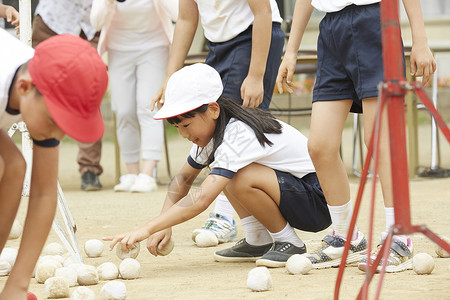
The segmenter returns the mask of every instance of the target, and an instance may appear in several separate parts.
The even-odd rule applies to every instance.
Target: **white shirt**
[[[150,49],[171,44],[164,31],[162,24],[161,19],[156,10],[154,1],[144,0],[127,0],[126,2],[116,2],[116,10],[109,28],[106,47],[109,49],[123,51],[134,51],[138,49]]]
[[[40,15],[47,26],[58,34],[63,34],[67,33],[79,36],[82,29],[86,36],[90,41],[95,35],[96,31],[90,24],[90,13],[92,2],[92,0],[40,0],[35,11],[35,15]]]
[[[336,12],[341,10],[347,6],[354,4],[355,5],[367,5],[380,2],[382,0],[312,0],[311,4],[315,8],[323,12]]]
[[[281,134],[264,134],[273,144],[272,146],[267,145],[261,146],[255,135],[254,131],[247,124],[232,118],[225,129],[223,141],[216,151],[214,155],[215,160],[210,166],[212,170],[210,174],[215,174],[224,176],[231,179],[238,170],[252,163],[257,163],[273,169],[289,173],[299,178],[315,171],[307,149],[307,138],[295,128],[279,120],[283,128]],[[213,139],[205,148],[201,148],[195,145],[191,148],[190,157],[188,160],[193,167],[198,168],[206,163],[208,156],[213,145]],[[192,165],[192,161],[199,165]]]
[[[224,42],[232,39],[247,29],[251,25],[253,24],[254,16],[248,4],[247,0],[194,0],[197,4],[200,17],[205,36],[210,42]],[[282,19],[279,12],[278,7],[275,0],[270,0],[270,4],[272,9],[272,21],[281,23]]]
[[[5,30],[0,28],[0,83],[0,129],[7,129],[14,123],[21,121],[21,114],[15,115],[11,114],[6,111],[9,95],[9,90],[12,83],[12,80],[17,69],[24,63],[33,57],[34,53],[33,49],[13,36]]]

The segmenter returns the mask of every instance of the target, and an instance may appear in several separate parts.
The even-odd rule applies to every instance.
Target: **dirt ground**
[[[127,299],[279,299],[332,299],[338,269],[311,270],[308,275],[289,275],[284,268],[270,269],[274,288],[265,292],[253,292],[246,287],[247,274],[254,267],[254,263],[221,263],[213,261],[213,253],[217,250],[232,246],[232,242],[211,248],[199,248],[191,241],[191,231],[202,226],[212,208],[210,208],[194,219],[173,228],[175,247],[172,253],[165,257],[154,257],[147,252],[143,242],[138,259],[141,264],[141,272],[138,279],[125,281],[127,289]],[[84,192],[79,189],[80,181],[76,163],[77,146],[73,143],[63,143],[61,147],[60,180],[66,200],[77,225],[77,240],[85,263],[96,266],[108,261],[119,265],[120,261],[114,253],[105,250],[100,258],[88,258],[84,252],[83,245],[89,239],[95,239],[133,229],[159,214],[167,189],[167,185],[160,185],[157,192],[146,194],[114,193],[112,189],[115,180],[114,165],[114,145],[110,142],[104,142],[102,162],[106,172],[100,177],[105,189],[97,192]],[[416,275],[413,270],[392,274],[385,274],[380,299],[450,299],[450,258],[438,258],[435,252],[435,244],[422,234],[412,234],[416,254],[423,251],[434,257],[435,267],[431,275]],[[410,189],[412,224],[424,224],[440,236],[450,236],[450,178],[440,179],[417,178],[410,181]],[[346,267],[340,294],[340,299],[354,299],[366,275],[355,266]],[[173,173],[184,163],[189,144],[174,137],[169,144],[171,168]],[[370,185],[367,185],[357,224],[367,236],[368,232],[368,221]],[[379,239],[379,232],[384,228],[384,216],[378,187],[373,241],[376,245]],[[297,231],[311,252],[327,232],[312,233]],[[41,299],[45,299],[45,287],[32,279],[30,289]],[[160,163],[158,177],[163,181],[168,179],[164,160]],[[17,219],[24,222],[27,198],[23,198]],[[351,149],[343,148],[345,165],[351,170]],[[352,198],[356,198],[359,181],[357,177],[351,177]],[[442,166],[450,168],[447,146],[440,152],[443,157]],[[379,277],[377,274],[371,284],[370,298],[373,299]],[[48,242],[60,242],[53,229],[48,237]],[[105,282],[89,287],[98,295]],[[8,240],[6,247],[18,247],[20,240]],[[421,154],[424,158],[421,163],[426,165],[429,153],[425,149]],[[238,221],[239,238],[243,237],[242,227]],[[4,284],[7,277],[0,277],[0,289]],[[348,132],[347,139],[352,135]],[[75,287],[70,289],[72,294]]]

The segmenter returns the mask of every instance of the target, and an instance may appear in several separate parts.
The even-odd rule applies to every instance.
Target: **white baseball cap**
[[[166,119],[180,115],[196,109],[205,104],[216,102],[221,95],[223,90],[222,80],[218,72],[210,66],[202,63],[197,63],[183,68],[172,74],[168,81],[165,91],[165,97],[164,104],[160,110],[155,114],[154,119]]]

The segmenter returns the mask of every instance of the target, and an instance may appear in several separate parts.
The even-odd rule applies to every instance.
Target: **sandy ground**
[[[138,259],[142,266],[140,277],[136,280],[124,281],[128,290],[127,299],[282,299],[332,299],[338,268],[313,270],[307,275],[289,275],[284,268],[270,269],[274,287],[270,291],[255,293],[246,287],[247,274],[254,267],[254,263],[219,263],[214,261],[213,254],[217,250],[232,246],[232,242],[211,248],[199,248],[191,241],[191,231],[202,226],[211,208],[199,216],[183,224],[173,228],[175,247],[172,253],[165,257],[154,257],[147,252],[143,243]],[[85,263],[96,266],[108,261],[119,265],[120,261],[113,252],[105,250],[100,258],[88,258],[84,252],[83,245],[89,239],[95,239],[133,229],[159,214],[167,189],[167,185],[160,185],[157,192],[146,194],[114,193],[112,189],[114,182],[114,147],[112,143],[104,143],[102,163],[106,172],[100,177],[105,189],[97,192],[84,192],[79,189],[80,181],[76,163],[77,146],[72,143],[64,143],[61,147],[60,181],[67,201],[78,228],[77,235],[78,243]],[[392,274],[386,274],[381,292],[381,299],[450,299],[449,291],[450,283],[450,258],[439,258],[435,253],[435,244],[421,234],[413,234],[415,253],[424,252],[430,254],[434,259],[436,265],[431,275],[416,275],[413,270]],[[450,178],[442,179],[411,179],[410,187],[412,224],[425,224],[436,233],[443,236],[450,236],[450,204]],[[341,299],[354,299],[365,277],[364,273],[358,270],[356,266],[348,266],[345,271],[340,293]],[[170,153],[173,174],[185,160],[190,145],[174,137],[170,142]],[[370,186],[367,184],[358,222],[359,227],[367,236]],[[384,217],[378,186],[374,230],[376,235],[372,241],[376,244],[379,238],[378,233],[384,228]],[[310,251],[316,247],[326,232],[310,233],[298,231]],[[38,284],[33,277],[30,288],[40,299],[45,299],[44,285]],[[24,222],[27,199],[23,199],[17,219]],[[346,166],[351,169],[351,149],[343,148]],[[159,177],[162,181],[167,180],[167,171],[163,160],[160,166]],[[358,178],[351,177],[351,191],[355,199],[358,186]],[[379,277],[377,274],[371,285],[370,296],[373,297]],[[52,229],[47,242],[60,242],[57,236]],[[18,247],[20,240],[8,240],[6,247]],[[105,281],[90,287],[98,295]],[[450,167],[448,156],[444,155],[443,166]],[[424,149],[422,164],[426,164],[428,153]],[[4,284],[7,277],[0,277],[0,289]],[[238,222],[239,238],[243,237],[242,228]],[[448,146],[441,153],[448,153]]]

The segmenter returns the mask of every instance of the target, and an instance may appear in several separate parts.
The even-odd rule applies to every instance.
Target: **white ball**
[[[69,286],[70,287],[72,287],[76,285],[78,281],[78,279],[77,272],[72,268],[67,267],[64,267],[56,269],[55,273],[55,277],[60,277],[65,279]]]
[[[413,269],[416,273],[420,275],[425,274],[429,274],[433,271],[435,264],[434,260],[433,259],[429,254],[425,253],[419,253],[414,256],[412,260],[413,268]]]
[[[35,273],[35,278],[37,282],[42,284],[43,283],[49,278],[54,277],[57,268],[54,263],[49,261],[45,261],[37,265]]]
[[[132,258],[127,258],[123,260],[119,266],[119,271],[123,279],[134,279],[138,278],[140,271],[140,263],[136,260]]]
[[[38,265],[42,263],[47,262],[55,265],[56,268],[60,268],[64,266],[63,265],[62,256],[52,255],[47,255],[43,256],[40,256],[38,260],[37,265]]]
[[[198,247],[209,247],[216,246],[220,243],[219,242],[216,235],[211,231],[207,230],[202,230],[195,238],[195,242]]]
[[[1,259],[8,262],[11,266],[12,267],[13,267],[17,257],[18,251],[17,249],[13,248],[4,248],[0,255],[0,259]]]
[[[100,295],[102,300],[122,300],[126,299],[126,294],[127,292],[125,284],[123,282],[115,280],[116,281],[111,281],[107,283],[102,287],[100,291]]]
[[[9,275],[10,272],[12,267],[11,266],[8,262],[4,260],[0,260],[0,276],[5,276]]]
[[[307,274],[312,268],[313,267],[311,262],[308,258],[304,256],[299,254],[294,254],[296,255],[293,255],[287,260],[286,265],[286,270],[291,274]]]
[[[76,258],[72,256],[69,256],[65,258],[63,264],[64,267],[68,267],[73,264],[79,264],[81,263],[78,258]]]
[[[51,277],[53,278],[48,278],[45,282],[45,290],[47,297],[51,299],[56,298],[68,298],[69,296],[69,286],[65,279],[60,277]]]
[[[269,270],[265,267],[257,267],[250,270],[250,271],[248,275],[247,282],[247,287],[251,289],[253,291],[265,291],[269,290],[272,286],[272,279]]]
[[[59,255],[61,256],[66,252],[64,247],[60,244],[55,242],[54,243],[50,243],[45,246],[42,251],[41,255],[45,256],[46,255]]]
[[[100,280],[113,280],[118,278],[119,272],[118,268],[117,267],[114,263],[110,262],[106,262],[97,267],[97,270],[99,277]]]
[[[136,242],[133,244],[135,248],[129,250],[128,252],[124,252],[121,247],[121,245],[120,243],[116,245],[116,255],[117,255],[119,259],[123,260],[127,258],[135,258],[138,256],[140,249],[140,243],[138,242]]]
[[[16,219],[15,219],[12,226],[11,230],[9,234],[8,239],[16,239],[20,237],[22,233],[23,229],[23,227],[20,222]]]
[[[81,287],[76,288],[74,292],[72,294],[70,298],[72,300],[95,300],[95,294],[90,288],[83,286],[79,286]]]
[[[84,248],[86,255],[91,258],[96,257],[100,257],[103,251],[104,247],[104,245],[102,241],[97,239],[91,239],[85,242]]]
[[[436,253],[439,257],[446,258],[450,257],[450,253],[449,253],[442,248],[438,246],[437,247],[435,250]],[[440,238],[446,242],[450,245],[450,238],[448,237],[442,237]]]
[[[174,243],[172,239],[170,239],[166,246],[161,249],[157,248],[157,254],[162,256],[166,256],[166,255],[170,254],[174,247]]]
[[[76,268],[77,274],[77,280],[79,285],[94,285],[98,283],[99,279],[98,275],[97,270],[94,266],[84,264]]]

